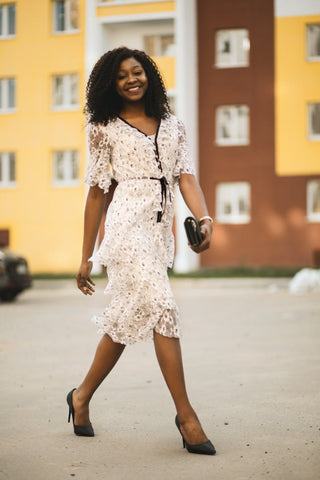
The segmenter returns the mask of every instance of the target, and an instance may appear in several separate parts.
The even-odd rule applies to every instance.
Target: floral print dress
[[[169,337],[180,337],[179,315],[166,270],[173,265],[174,241],[172,232],[174,187],[182,173],[195,174],[189,157],[184,126],[175,116],[170,115],[161,121],[155,135],[149,137],[120,117],[106,124],[89,125],[89,139],[90,159],[84,181],[91,186],[97,185],[107,193],[113,177],[118,184],[108,209],[105,224],[105,236],[98,250],[91,259],[107,267],[108,283],[105,292],[108,296],[108,304],[105,310],[93,318],[101,334],[107,334],[117,343],[128,344],[151,337],[154,331]]]

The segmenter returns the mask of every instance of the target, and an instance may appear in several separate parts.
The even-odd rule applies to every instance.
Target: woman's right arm
[[[92,256],[94,248],[103,213],[109,205],[112,199],[116,184],[113,182],[107,194],[106,195],[98,185],[90,187],[87,198],[86,203],[84,217],[84,231],[82,253],[82,258],[80,267],[76,277],[77,279],[78,288],[86,295],[91,295],[94,291],[94,283],[90,277],[92,266],[92,262],[88,260]]]

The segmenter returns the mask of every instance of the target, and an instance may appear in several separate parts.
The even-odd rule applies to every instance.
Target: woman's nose
[[[134,81],[135,81],[135,78],[134,74],[129,74],[128,77],[128,83],[130,83]]]

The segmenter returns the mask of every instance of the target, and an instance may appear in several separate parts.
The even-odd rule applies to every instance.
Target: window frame
[[[319,111],[319,123],[320,121],[320,100],[317,102],[309,102],[307,106],[307,127],[308,139],[312,141],[320,141],[320,132],[318,133],[313,133],[312,130],[312,107],[318,105]]]
[[[7,2],[9,3],[1,4],[0,7],[1,12],[2,10],[2,15],[0,15],[1,29],[3,33],[0,33],[0,40],[7,39],[11,39],[16,37],[16,3],[14,2]],[[9,10],[10,6],[14,8],[14,33],[9,33]]]
[[[318,187],[319,189],[319,202],[320,200],[320,178],[318,179],[314,179],[307,182],[306,190],[307,204],[307,218],[309,222],[317,223],[320,222],[320,211],[318,212],[314,212],[312,207],[313,203],[313,189]]]
[[[163,52],[163,47],[162,43],[165,38],[173,37],[173,43],[169,44],[175,51],[176,47],[176,37],[174,31],[172,32],[154,34],[150,34],[144,35],[143,36],[144,51],[150,56],[155,57],[161,57],[170,58],[175,57],[175,54],[171,55],[166,55],[164,51]],[[147,39],[150,39],[153,38],[155,43],[154,46],[154,51],[150,51],[147,47]]]
[[[15,152],[9,151],[11,152],[0,152],[0,189],[8,189],[17,187],[16,172],[16,156]],[[11,161],[13,162],[14,178],[10,180],[10,170],[11,166],[10,165]]]
[[[2,77],[4,78],[0,78],[0,114],[14,113],[16,110],[16,81],[15,77]],[[12,80],[13,84],[13,106],[9,106],[9,96],[10,88],[9,84]]]
[[[215,144],[222,147],[235,146],[246,146],[250,145],[250,109],[248,105],[242,104],[235,104],[231,105],[220,105],[216,107],[215,114]],[[231,135],[229,138],[221,136],[221,129],[225,128],[223,117],[224,113],[228,113],[230,116],[230,131]],[[246,113],[246,118],[245,123],[241,127],[240,116],[240,112],[244,109]],[[237,133],[237,136],[233,134],[239,132],[243,127],[247,132],[246,138],[242,138]]]
[[[51,80],[51,88],[52,92],[51,99],[51,107],[53,111],[74,111],[79,109],[79,73],[64,73],[62,74],[53,74]],[[59,94],[56,89],[56,79],[62,78],[61,92],[62,100],[62,104],[57,104],[56,101],[57,97]],[[73,95],[72,91],[73,87],[72,78],[76,79],[75,91],[76,99],[76,103],[71,103]]]
[[[215,32],[215,52],[214,67],[218,69],[239,68],[248,68],[250,65],[250,41],[249,30],[246,28],[225,28],[221,29],[217,29]],[[230,61],[228,62],[219,60],[219,56],[221,53],[218,48],[220,44],[219,35],[223,33],[225,34],[229,33],[230,49]],[[247,40],[248,44],[248,48],[242,51],[247,52],[245,61],[238,60],[237,35],[241,31],[247,32],[247,37],[243,37],[242,41]]]
[[[251,186],[249,182],[244,182],[221,182],[216,185],[215,193],[216,203],[216,218],[219,223],[226,224],[249,224],[251,221]],[[244,194],[245,196],[245,204],[247,207],[247,213],[240,213],[239,202]],[[224,213],[225,199],[227,196],[231,206],[231,213]],[[238,191],[234,190],[238,188]]]
[[[320,62],[320,53],[319,51],[319,55],[312,56],[309,52],[310,48],[310,37],[309,28],[313,26],[315,26],[319,27],[319,37],[320,35],[320,22],[318,23],[307,23],[306,26],[306,57],[307,61],[312,62]]]
[[[70,2],[73,0],[52,0],[52,33],[55,35],[63,35],[74,34],[79,33],[79,1],[77,0],[77,6],[78,10],[77,27],[73,28],[71,27],[70,12]],[[58,25],[56,13],[56,8],[57,4],[63,4],[65,9],[65,15],[66,19],[65,20],[66,28],[63,30],[58,30],[57,27]]]
[[[52,152],[52,186],[58,188],[75,187],[80,184],[79,173],[79,151],[75,149],[68,149],[64,150],[56,150]],[[59,179],[57,174],[59,168],[57,163],[59,155],[60,157],[61,155],[62,165],[63,178]],[[72,178],[72,170],[73,168],[72,163],[75,159],[76,163],[77,178]]]

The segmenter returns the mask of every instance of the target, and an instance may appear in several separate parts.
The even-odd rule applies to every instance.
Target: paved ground
[[[320,371],[320,295],[314,293],[296,297],[288,293],[286,280],[244,280],[173,280],[173,287],[182,312],[184,334],[182,342],[189,394],[207,433],[217,448],[216,457],[192,455],[183,450],[181,440],[174,424],[174,408],[161,376],[153,351],[152,343],[139,344],[127,349],[114,371],[97,392],[92,403],[91,416],[96,434],[94,438],[76,438],[67,422],[66,392],[80,382],[91,361],[98,338],[95,326],[88,321],[92,313],[100,311],[104,306],[103,283],[99,281],[97,294],[92,299],[82,296],[71,281],[37,282],[33,289],[21,295],[15,304],[0,304],[2,389],[0,398],[1,416],[1,455],[0,478],[14,480],[62,480],[71,478],[93,480],[195,480],[258,480],[263,479],[286,480],[320,480],[319,438],[320,434]]]

